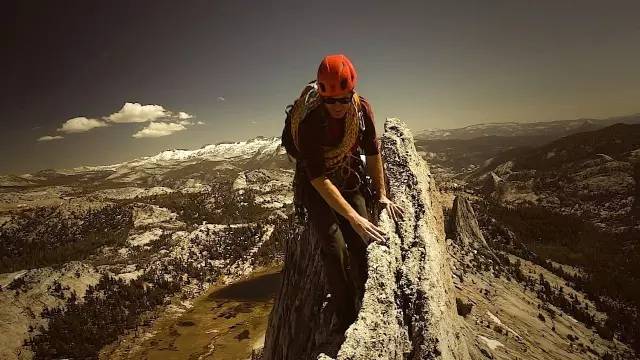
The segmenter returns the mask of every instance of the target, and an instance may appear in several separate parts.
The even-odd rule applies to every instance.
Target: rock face
[[[449,237],[457,241],[462,245],[477,248],[489,248],[479,226],[471,203],[463,196],[459,195],[455,197],[448,226]]]
[[[588,309],[595,319],[604,319],[607,315],[599,311],[588,295],[573,287],[572,283],[543,267],[521,257],[495,249],[497,245],[506,248],[505,244],[519,244],[516,235],[506,225],[488,219],[480,206],[477,212],[473,212],[472,201],[484,201],[465,195],[457,195],[451,208],[447,242],[452,259],[456,297],[460,305],[459,310],[467,326],[469,338],[468,345],[474,359],[510,360],[515,359],[564,360],[598,358],[607,359],[638,359],[627,346],[616,340],[603,338],[598,326],[587,325],[584,321],[584,309]],[[562,307],[562,302],[572,301],[585,304],[578,307]],[[563,264],[565,270],[579,275],[581,270]],[[536,255],[524,247],[518,253],[529,256]],[[490,246],[485,246],[485,239],[489,240]]]
[[[368,262],[368,275],[362,306],[356,320],[345,333],[344,343],[327,337],[333,310],[326,306],[326,288],[323,265],[319,257],[319,243],[314,229],[308,227],[297,237],[290,239],[286,245],[286,253],[282,284],[270,316],[263,354],[265,360],[301,359],[470,359],[466,334],[463,330],[461,318],[457,314],[449,258],[445,243],[443,212],[433,178],[427,165],[416,152],[412,135],[406,126],[399,119],[387,119],[381,142],[381,151],[387,176],[388,196],[406,211],[403,220],[394,222],[384,210],[380,215],[378,224],[388,235],[387,244],[370,244],[367,250]]]
[[[490,193],[498,190],[500,185],[503,181],[497,174],[492,171],[487,175],[484,186],[484,190]]]

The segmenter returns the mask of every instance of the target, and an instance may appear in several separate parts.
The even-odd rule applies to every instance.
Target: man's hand
[[[380,228],[376,226],[369,221],[364,217],[358,214],[356,214],[349,220],[352,227],[360,236],[364,242],[366,247],[373,241],[384,243],[385,241],[385,232]]]
[[[324,177],[319,177],[311,180],[311,183],[329,205],[333,209],[348,220],[352,227],[362,239],[367,246],[371,240],[383,242],[385,241],[383,230],[373,224],[366,218],[357,213],[349,203],[344,198],[339,191],[330,180]]]
[[[389,215],[394,221],[403,219],[404,217],[404,212],[400,207],[385,196],[381,196],[379,200],[378,200],[382,205],[384,210],[386,208]]]

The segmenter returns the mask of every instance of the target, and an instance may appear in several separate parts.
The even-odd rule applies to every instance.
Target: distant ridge
[[[417,133],[415,139],[428,140],[469,139],[488,136],[537,136],[560,137],[583,131],[596,130],[617,123],[637,124],[640,123],[640,113],[630,115],[618,116],[603,119],[587,118],[582,118],[570,120],[563,120],[532,122],[525,123],[513,122],[496,122],[473,124],[458,128],[443,129],[437,128],[423,130]]]

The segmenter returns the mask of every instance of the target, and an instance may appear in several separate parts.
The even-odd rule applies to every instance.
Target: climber
[[[402,218],[404,214],[400,207],[386,197],[383,169],[370,103],[355,92],[356,72],[350,60],[344,54],[325,56],[318,69],[316,82],[319,105],[310,110],[299,123],[297,142],[302,171],[297,171],[298,181],[294,182],[301,192],[301,200],[307,212],[309,222],[317,229],[321,243],[321,254],[338,321],[333,329],[342,332],[355,320],[362,298],[367,275],[366,247],[373,241],[385,242],[385,235],[383,230],[371,222],[367,205],[376,202],[381,211],[385,209],[394,221]],[[366,170],[360,155],[362,150],[366,159]],[[366,174],[372,179],[369,183]]]

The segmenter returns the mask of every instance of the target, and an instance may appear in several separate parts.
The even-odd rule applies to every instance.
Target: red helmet
[[[327,55],[321,63],[318,69],[317,76],[318,87],[320,95],[324,97],[334,97],[347,94],[352,91],[355,87],[357,76],[354,66],[348,58],[343,54]]]

